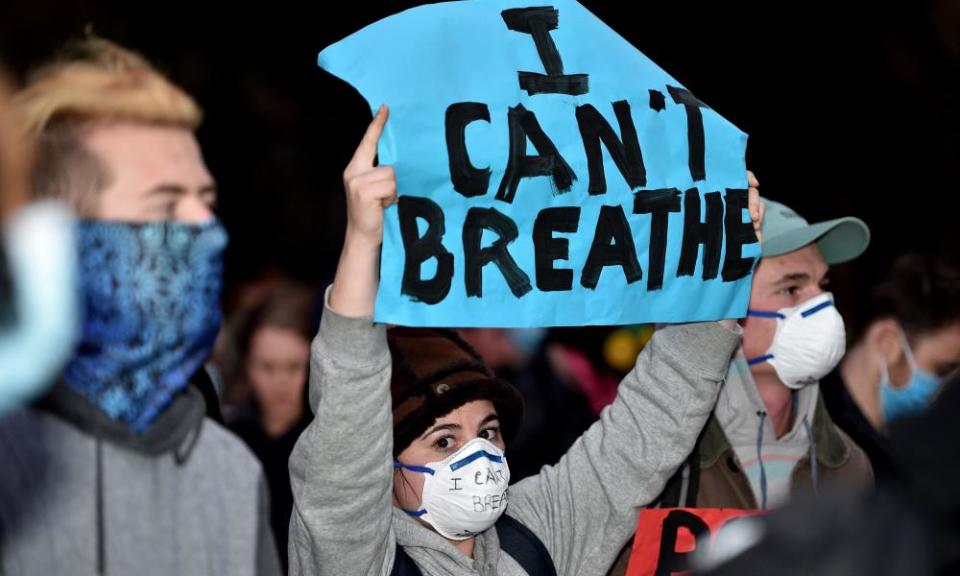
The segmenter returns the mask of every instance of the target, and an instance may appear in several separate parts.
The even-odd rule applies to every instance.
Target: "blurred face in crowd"
[[[458,334],[478,352],[486,364],[496,372],[520,367],[525,359],[523,351],[519,349],[511,334],[511,330],[499,328],[471,328],[457,330]]]
[[[919,369],[944,379],[948,378],[960,370],[960,321],[932,331],[909,337],[909,342]],[[911,369],[904,350],[901,338],[896,334],[879,333],[877,337],[878,341],[876,345],[887,360],[891,385],[895,388],[904,388],[911,377]]]
[[[257,330],[251,339],[246,367],[249,382],[261,408],[267,412],[278,414],[299,414],[303,408],[303,396],[307,378],[309,362],[309,343],[296,331],[285,328],[266,325]]]
[[[211,219],[217,195],[214,181],[205,164],[198,144],[192,132],[186,128],[127,122],[102,122],[83,128],[82,144],[101,164],[105,186],[99,193],[89,216],[99,219],[139,222],[168,220],[189,223],[199,223]]]
[[[889,385],[895,389],[905,389],[914,374],[904,342],[905,336],[914,356],[917,369],[945,380],[960,372],[960,321],[950,323],[945,326],[916,334],[905,333],[898,321],[890,317],[873,322],[866,332],[862,346],[857,349],[867,353],[857,356],[845,365],[844,379],[851,394],[871,424],[879,430],[885,423],[885,416],[881,400],[881,387],[884,364],[887,372]],[[866,366],[870,367],[869,372],[857,372]]]
[[[398,455],[397,461],[410,466],[420,466],[443,460],[477,437],[487,440],[501,449],[505,448],[495,407],[489,400],[474,400],[463,405],[444,416],[437,419],[425,432]],[[394,483],[395,505],[408,510],[415,510],[420,508],[425,475],[396,469]]]
[[[957,373],[960,368],[960,322],[958,322],[925,335],[918,337],[914,348],[914,353],[917,361],[918,367],[943,378],[947,378]]]
[[[753,276],[749,306],[752,310],[773,311],[797,306],[823,293],[828,283],[827,279],[828,267],[814,243],[801,249],[779,256],[761,259]],[[743,351],[746,358],[756,358],[765,355],[772,344],[777,324],[775,319],[748,317],[743,324]],[[754,375],[776,373],[772,364],[765,362],[750,367]]]

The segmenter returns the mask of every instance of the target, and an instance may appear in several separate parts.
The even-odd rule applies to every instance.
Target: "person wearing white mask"
[[[749,315],[743,324],[744,336],[742,349],[732,362],[714,414],[717,427],[708,427],[708,432],[720,432],[730,447],[720,460],[726,469],[702,466],[699,506],[721,507],[733,493],[741,497],[738,507],[767,509],[784,503],[794,490],[817,489],[823,484],[871,485],[873,478],[869,461],[863,451],[833,423],[823,405],[818,382],[838,365],[846,350],[846,329],[829,290],[828,274],[830,266],[850,261],[867,250],[871,233],[863,221],[849,217],[811,224],[785,204],[767,201],[769,217],[765,223],[762,257],[753,279]],[[702,450],[699,457],[714,456],[718,451]]]
[[[864,222],[853,217],[811,224],[789,207],[777,202],[766,201],[767,213],[763,228],[762,258],[753,277],[749,313],[743,324],[744,337],[741,351],[733,358],[711,422],[698,447],[701,467],[697,507],[771,508],[785,501],[793,490],[844,480],[860,486],[873,481],[869,462],[862,450],[834,425],[822,404],[818,382],[835,368],[845,354],[846,329],[829,290],[828,274],[830,266],[850,261],[867,250],[871,233]]]
[[[310,402],[316,417],[300,437],[289,462],[294,501],[289,548],[290,575],[516,576],[604,574],[633,530],[637,509],[655,497],[689,452],[710,413],[728,363],[740,340],[736,320],[668,326],[658,330],[620,386],[617,398],[557,463],[509,487],[509,448],[522,416],[522,401],[513,386],[497,378],[462,339],[447,331],[384,326],[373,322],[373,307],[379,282],[377,273],[385,207],[397,201],[397,179],[391,166],[374,166],[378,139],[387,120],[387,109],[381,108],[343,175],[347,192],[347,230],[335,279],[328,291],[320,327],[311,349]],[[763,215],[757,190],[752,188],[750,208],[756,230]]]
[[[864,221],[850,217],[811,224],[786,205],[765,199],[766,211],[762,227],[762,256],[753,276],[748,316],[743,322],[743,344],[730,365],[716,406],[690,458],[668,483],[656,503],[663,507],[769,509],[784,503],[794,491],[817,489],[823,485],[842,483],[854,487],[872,486],[873,478],[870,463],[863,450],[832,422],[821,400],[818,382],[840,362],[845,351],[846,335],[843,321],[827,288],[829,266],[853,260],[869,246],[870,232]],[[609,574],[624,575],[630,548],[629,543]]]

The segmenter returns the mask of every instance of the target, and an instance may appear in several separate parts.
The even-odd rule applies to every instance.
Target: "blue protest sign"
[[[679,322],[744,316],[749,296],[750,274],[760,250],[747,213],[746,135],[703,103],[575,0],[558,0],[544,4],[506,0],[470,0],[417,7],[377,22],[322,51],[319,66],[352,84],[374,109],[388,104],[392,111],[379,145],[379,160],[397,170],[399,204],[387,210],[375,317],[378,321],[413,326],[491,326],[512,327]]]

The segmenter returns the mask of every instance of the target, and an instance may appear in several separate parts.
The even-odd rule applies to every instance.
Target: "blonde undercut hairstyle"
[[[111,176],[105,164],[82,144],[83,131],[100,123],[125,122],[177,127],[195,131],[201,123],[202,112],[194,100],[157,70],[141,55],[100,37],[88,35],[85,39],[69,44],[60,55],[34,72],[14,101],[22,134],[36,143],[36,155],[32,181],[33,197],[53,197],[65,200],[81,214],[89,213],[96,201],[98,193],[109,185]]]

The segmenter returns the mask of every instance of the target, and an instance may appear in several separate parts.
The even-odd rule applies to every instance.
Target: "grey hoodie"
[[[744,355],[740,350],[731,362],[725,383],[722,387],[715,412],[717,420],[735,452],[749,480],[757,502],[761,507],[773,508],[785,502],[790,496],[792,475],[797,462],[807,456],[811,463],[812,485],[816,488],[817,463],[812,428],[819,395],[819,385],[815,383],[794,392],[794,421],[792,427],[778,439]]]
[[[268,521],[268,497],[260,464],[239,439],[205,416],[205,403],[199,392],[191,388],[181,394],[143,434],[134,434],[64,386],[59,386],[44,400],[42,409],[29,408],[0,417],[0,575],[139,576],[279,576],[280,567]]]
[[[392,422],[390,392],[391,363],[384,327],[366,319],[351,319],[337,314],[327,307],[311,350],[310,399],[316,417],[299,440],[289,462],[294,499],[289,545],[290,575],[387,575],[391,572],[398,543],[427,576],[524,576],[523,570],[507,554],[501,554],[495,529],[476,536],[474,558],[468,558],[442,537],[393,507]],[[740,336],[715,323],[671,326],[658,331],[620,387],[615,401],[557,464],[509,488],[507,513],[531,529],[546,546],[560,575],[603,575],[634,530],[638,508],[657,496],[668,479],[689,454],[714,405],[728,363]]]

